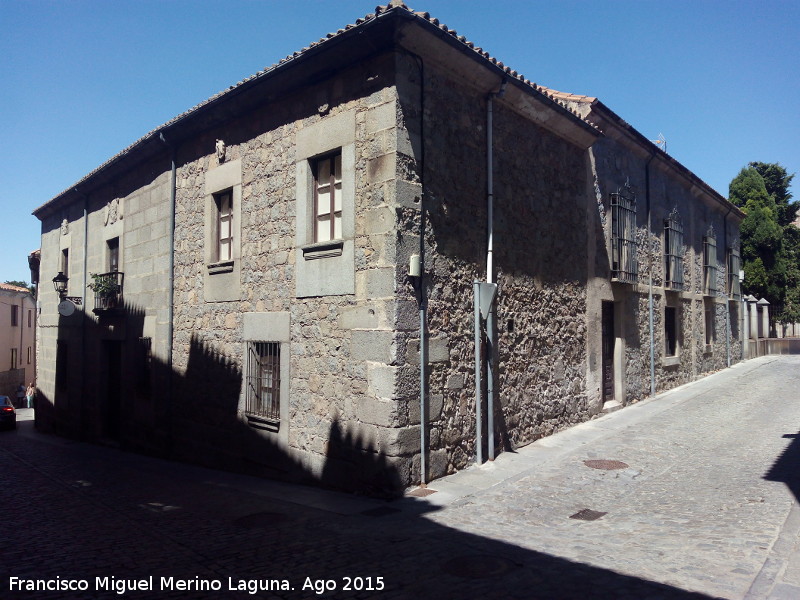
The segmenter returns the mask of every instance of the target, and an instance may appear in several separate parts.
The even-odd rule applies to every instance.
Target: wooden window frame
[[[313,177],[313,243],[338,240],[343,238],[342,229],[343,225],[342,170],[342,152],[341,149],[317,158],[312,161]],[[328,211],[320,215],[319,195],[320,189],[327,186],[330,191]],[[330,215],[328,239],[321,239],[320,222],[320,216]],[[320,170],[325,163],[330,163],[328,182],[320,182]],[[340,223],[340,235],[337,237],[335,232],[337,215]],[[340,209],[336,211],[336,201],[338,197]],[[337,179],[336,167],[337,161],[339,167]]]
[[[107,250],[107,268],[108,272],[120,272],[120,258],[119,237],[109,238],[106,242]]]
[[[227,189],[213,195],[215,208],[216,212],[214,226],[214,262],[223,262],[233,260],[233,249],[234,241],[233,218],[234,214],[233,199],[233,189]],[[229,235],[223,238],[223,228],[227,221]],[[223,253],[223,245],[227,242],[227,253]]]

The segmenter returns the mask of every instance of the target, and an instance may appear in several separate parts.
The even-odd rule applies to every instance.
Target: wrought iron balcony
[[[123,294],[124,272],[114,271],[101,274],[92,274],[93,283],[88,286],[94,291],[95,300],[93,313],[98,314],[121,310],[123,306]]]

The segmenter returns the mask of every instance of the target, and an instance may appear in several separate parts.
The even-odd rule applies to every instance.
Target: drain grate
[[[583,509],[578,512],[570,516],[569,518],[574,519],[588,521],[594,521],[609,513],[603,512],[596,511],[589,509]]]
[[[601,459],[599,460],[585,460],[584,463],[587,467],[603,470],[615,470],[628,468],[629,465],[623,462],[616,460],[607,460]]]
[[[261,528],[268,528],[283,524],[291,520],[286,514],[274,512],[260,512],[237,518],[233,521],[236,525],[250,529]]]
[[[362,515],[373,517],[380,517],[400,512],[400,509],[389,507],[377,507],[379,508],[370,509],[359,512]]]
[[[419,497],[425,497],[435,493],[437,491],[429,488],[417,488],[412,491],[407,493],[406,496]]]
[[[453,575],[464,578],[477,579],[492,577],[502,575],[509,571],[514,567],[514,563],[504,558],[484,555],[475,555],[471,556],[463,556],[451,559],[443,563],[441,567],[444,572]]]

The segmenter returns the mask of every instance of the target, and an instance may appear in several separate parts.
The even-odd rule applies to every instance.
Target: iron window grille
[[[247,376],[247,389],[245,403],[245,412],[250,415],[256,416],[272,422],[280,422],[280,342],[248,342]]]
[[[341,151],[336,153],[316,160],[314,166],[314,242],[321,242],[342,239],[342,162]]]
[[[664,280],[665,288],[676,290],[684,290],[683,255],[683,227],[679,216],[676,209],[669,216],[664,222],[665,275]]]
[[[626,283],[636,283],[638,279],[638,268],[635,236],[636,228],[636,198],[627,182],[624,187],[617,192],[611,194],[612,232],[612,276],[614,280]]]
[[[710,228],[703,240],[703,279],[704,283],[703,288],[704,294],[708,296],[715,296],[717,293],[717,273],[718,269],[717,260],[717,249],[716,240],[713,228]]]
[[[123,307],[124,272],[114,271],[97,275],[93,275],[94,281],[93,287],[94,291],[94,313]]]
[[[740,265],[740,258],[738,250],[735,248],[730,248],[728,251],[728,291],[729,297],[737,300],[741,300],[741,286],[739,277]]]

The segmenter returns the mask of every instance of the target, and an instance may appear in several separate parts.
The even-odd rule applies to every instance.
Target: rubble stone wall
[[[500,100],[494,100],[494,258],[498,288],[497,319],[499,367],[495,441],[499,447],[514,448],[590,417],[585,388],[586,282],[586,180],[585,153],[515,113]],[[424,171],[426,229],[425,233],[427,313],[429,338],[428,361],[430,444],[430,476],[437,477],[464,467],[475,457],[475,369],[473,281],[486,281],[487,216],[486,137],[487,90],[475,89],[451,78],[447,72],[428,62],[425,66],[424,95],[424,125],[420,116],[420,75],[412,63],[399,71],[406,77],[399,83],[403,122],[412,140],[424,138],[424,169],[419,151],[415,153],[415,174],[406,180],[413,185]],[[399,323],[400,345],[407,347],[403,366],[410,420],[418,423],[419,333],[416,327],[405,328]],[[420,211],[398,204],[398,231],[419,234]],[[402,261],[398,261],[398,287],[405,295],[402,301],[413,303],[413,290],[406,284]]]

